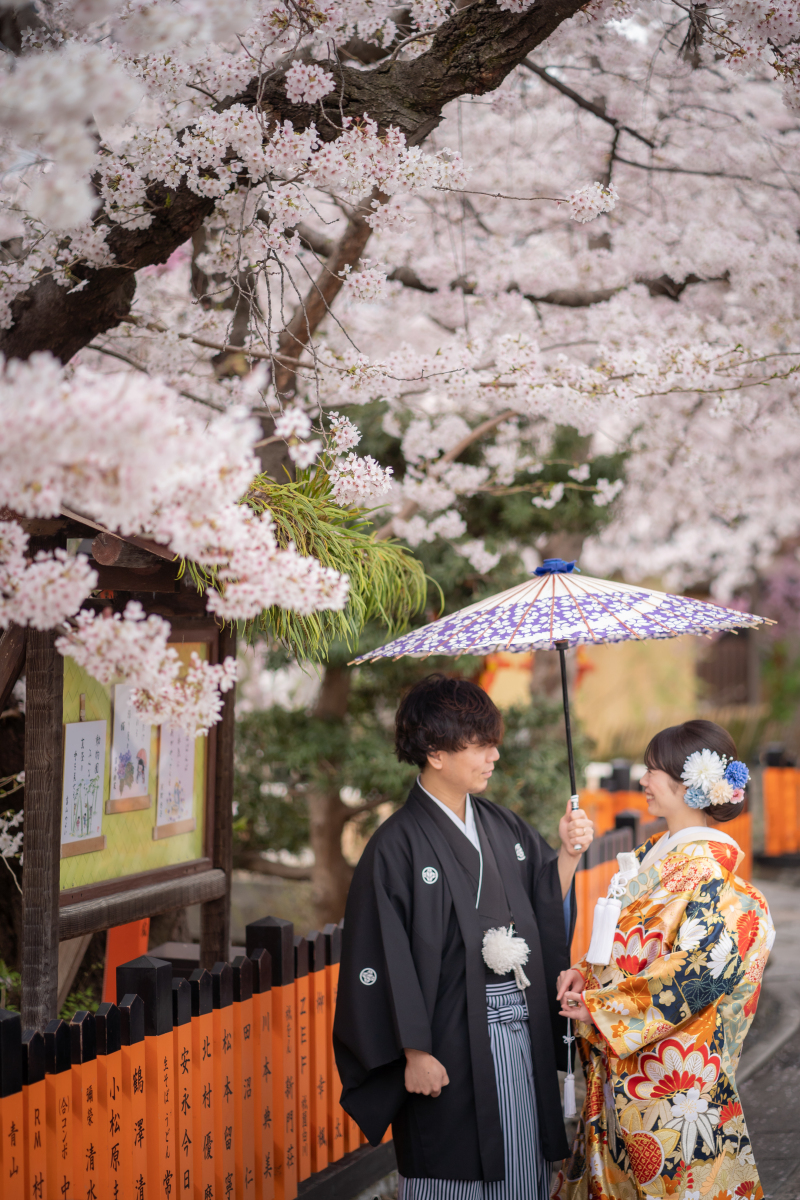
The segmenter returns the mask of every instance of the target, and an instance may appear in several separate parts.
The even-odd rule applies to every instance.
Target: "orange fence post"
[[[308,942],[300,935],[294,937],[295,999],[296,1013],[296,1051],[295,1058],[297,1089],[296,1120],[297,1124],[298,1168],[298,1183],[308,1179],[311,1173],[310,1120],[311,1036],[311,1014],[309,994],[308,963]]]
[[[342,931],[338,925],[326,924],[323,930],[326,948],[326,1015],[327,1021],[326,1038],[328,1058],[328,1078],[329,1082],[328,1103],[328,1153],[330,1162],[338,1161],[345,1152],[344,1114],[339,1104],[341,1085],[336,1066],[333,1051],[332,1031],[338,985]]]
[[[121,1139],[122,1067],[120,1014],[115,1003],[102,1002],[95,1015],[97,1066],[98,1149],[107,1190],[104,1194],[111,1200],[126,1200],[130,1193],[130,1178],[123,1178],[121,1172]]]
[[[772,857],[778,857],[783,853],[782,822],[782,773],[785,768],[773,767],[765,767],[762,776],[763,805],[765,829],[765,855]]]
[[[588,905],[588,874],[581,861],[575,875],[575,894],[576,918],[571,946],[570,956],[572,961],[580,960],[588,948],[586,913]]]
[[[113,1002],[117,999],[116,982],[116,968],[147,953],[149,940],[150,918],[146,918],[108,929],[106,939],[106,954],[103,979],[102,1002]]]
[[[194,1200],[214,1200],[214,1144],[213,1049],[213,990],[211,976],[205,969],[196,969],[189,976],[192,1015],[191,1028],[193,1069],[192,1074],[193,1100]]]
[[[175,1196],[183,1200],[193,1200],[194,1191],[193,1120],[193,1108],[192,1013],[192,988],[186,979],[172,978],[173,1065],[175,1116],[175,1141],[177,1161]]]
[[[117,993],[135,992],[142,998],[144,1005],[145,1058],[147,1130],[147,1158],[151,1196],[171,1198],[176,1188],[177,1153],[175,1131],[173,1070],[172,989],[171,963],[144,954],[117,969]]]
[[[22,1036],[20,1015],[0,1008],[0,1179],[2,1183],[0,1190],[3,1200],[24,1200],[24,1150],[22,1100]]]
[[[248,955],[260,947],[270,953],[272,972],[273,1075],[273,1124],[275,1200],[295,1200],[297,1193],[297,1173],[295,1035],[294,963],[293,958],[293,924],[280,918],[267,917],[248,924],[246,928],[246,943]]]
[[[22,1036],[22,1086],[24,1141],[24,1194],[27,1200],[46,1200],[50,1193],[47,1180],[45,1051],[43,1036],[37,1031],[26,1031]]]
[[[234,1119],[236,1159],[235,1176],[237,1200],[255,1200],[254,1119],[254,1075],[258,1068],[258,1060],[254,1057],[253,1014],[253,964],[247,956],[237,955],[232,964],[233,986]]]
[[[274,1200],[273,1145],[273,1093],[271,960],[266,950],[256,949],[249,953],[253,971],[253,1038],[254,1143],[256,1200]]]
[[[217,962],[211,969],[213,1030],[212,1047],[213,1083],[215,1126],[213,1147],[215,1186],[215,1200],[232,1200],[235,1175],[235,1152],[233,1134],[234,1115],[233,1064],[233,997],[232,974],[229,963]]]
[[[794,767],[781,768],[782,830],[782,854],[794,854],[798,849],[798,838],[797,834],[798,820],[798,775]]]
[[[327,1107],[328,1096],[327,1009],[325,951],[325,936],[320,932],[314,931],[309,934],[307,940],[309,960],[309,1000],[311,1012],[310,1127],[311,1151],[311,1168],[314,1173],[325,1169],[328,1164]]]
[[[593,790],[580,790],[580,806],[594,823],[596,837],[601,836],[614,828],[614,806],[612,795],[603,789]]]
[[[72,1151],[72,1087],[70,1053],[70,1036],[68,1024],[58,1018],[48,1022],[44,1032],[46,1073],[46,1124],[47,1132],[48,1184],[55,1200],[60,1197],[69,1200],[70,1192],[74,1197]]]
[[[120,1150],[121,1174],[127,1194],[135,1200],[144,1200],[148,1175],[147,1162],[147,1114],[145,1084],[145,1044],[144,1003],[139,995],[128,993],[119,998],[122,1085],[120,1131]]]
[[[79,1200],[99,1200],[107,1195],[107,1174],[102,1168],[99,1123],[99,1108],[97,1102],[97,1075],[95,1017],[84,1009],[75,1013],[69,1025],[72,1069],[73,1163],[74,1196]]]

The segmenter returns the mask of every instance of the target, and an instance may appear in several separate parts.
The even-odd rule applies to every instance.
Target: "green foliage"
[[[90,985],[85,987],[79,987],[69,993],[59,1014],[60,1018],[69,1022],[76,1012],[85,1010],[95,1012],[100,1002],[100,995],[96,987]]]
[[[774,642],[762,667],[762,681],[771,719],[781,725],[791,720],[795,715],[800,704],[800,654],[792,642],[782,639]]]
[[[305,472],[297,481],[276,485],[266,475],[256,478],[246,501],[257,512],[269,511],[274,519],[278,543],[284,547],[293,542],[301,554],[316,557],[322,564],[350,576],[350,596],[343,612],[326,611],[305,617],[280,609],[272,608],[260,616],[256,627],[282,644],[298,658],[324,659],[336,639],[352,650],[368,621],[379,622],[389,638],[398,635],[424,606],[427,592],[425,571],[409,549],[392,540],[376,540],[369,528],[371,514],[365,510],[343,509],[332,501],[325,473],[318,469],[314,475]]]
[[[257,513],[269,512],[273,517],[277,542],[283,549],[293,542],[300,553],[350,577],[350,594],[343,611],[323,611],[305,617],[273,606],[247,625],[246,636],[262,633],[281,645],[297,660],[323,660],[337,639],[353,650],[367,622],[379,622],[388,638],[401,633],[426,602],[427,582],[424,570],[411,551],[394,540],[376,540],[370,526],[371,510],[341,508],[332,500],[328,477],[321,464],[314,473],[302,471],[296,480],[278,484],[265,474],[256,477],[244,502]],[[218,585],[216,572],[187,561],[183,566],[199,588]]]
[[[4,961],[0,958],[0,1007],[13,1012],[20,1012],[21,996],[22,985],[20,972],[8,968]]]

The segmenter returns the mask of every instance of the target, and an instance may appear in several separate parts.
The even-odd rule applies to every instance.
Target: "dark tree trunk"
[[[6,860],[5,864],[0,864],[0,911],[4,919],[0,922],[0,957],[10,969],[19,969],[22,929],[22,906],[20,893],[14,881],[14,877],[21,881],[21,870],[17,861]],[[25,716],[20,709],[10,708],[0,713],[0,778],[16,775],[24,769]],[[0,801],[0,809],[19,811],[23,806],[24,794],[21,790],[10,795],[6,801]]]
[[[216,961],[228,961],[230,946],[230,891],[232,867],[232,814],[234,771],[235,686],[224,695],[222,717],[216,728],[213,866],[226,872],[227,886],[225,895],[215,900],[208,901],[201,906],[200,966],[210,969]],[[219,641],[219,661],[230,655],[235,658],[237,635],[235,626],[221,631]]]
[[[308,799],[310,843],[314,856],[312,872],[312,896],[318,929],[328,922],[337,923],[342,917],[353,869],[347,862],[342,852],[341,840],[344,826],[353,811],[341,802],[338,783],[328,788],[314,788],[309,790]],[[314,712],[315,717],[325,720],[343,722],[347,714],[351,677],[350,671],[345,667],[328,665],[325,669],[321,689]]]
[[[482,95],[496,88],[511,71],[562,24],[583,8],[586,0],[541,0],[523,12],[511,12],[492,4],[468,4],[433,32],[429,49],[414,59],[391,58],[368,71],[327,61],[338,86],[322,105],[292,104],[287,98],[283,73],[277,72],[254,78],[242,92],[219,105],[223,110],[237,103],[258,110],[266,123],[289,119],[299,131],[315,122],[321,140],[334,140],[345,116],[360,120],[366,112],[382,128],[397,125],[411,145],[419,145],[440,122],[444,106],[463,95]],[[0,348],[7,357],[26,358],[36,350],[48,350],[65,363],[98,334],[116,326],[130,310],[135,292],[135,273],[146,266],[166,261],[172,252],[194,234],[214,209],[214,200],[191,192],[184,178],[175,190],[157,182],[147,189],[154,221],[146,230],[132,230],[120,225],[110,226],[107,243],[118,265],[95,269],[78,263],[72,272],[88,283],[78,295],[58,286],[49,275],[38,280],[12,303],[13,328],[0,331]]]
[[[342,918],[353,870],[344,857],[341,846],[342,831],[351,811],[341,802],[338,787],[327,790],[310,790],[308,797],[310,844],[315,857],[312,872],[312,898],[317,926],[321,928],[328,922],[336,923]]]

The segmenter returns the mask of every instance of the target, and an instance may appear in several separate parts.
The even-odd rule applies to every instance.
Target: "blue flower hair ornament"
[[[683,799],[690,808],[701,809],[715,805],[743,802],[744,789],[749,779],[749,771],[744,762],[730,759],[708,749],[703,749],[690,754],[685,761],[682,773],[682,780],[687,788]]]

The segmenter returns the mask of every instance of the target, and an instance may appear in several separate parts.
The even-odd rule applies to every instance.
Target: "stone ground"
[[[783,873],[776,878],[755,880],[756,884],[765,894],[776,926],[777,938],[765,973],[762,998],[740,1065],[740,1094],[766,1200],[800,1200],[800,1031],[797,1027],[800,1023],[800,893],[795,875]],[[795,1026],[794,1035],[766,1062],[751,1074],[752,1068],[778,1036]]]

